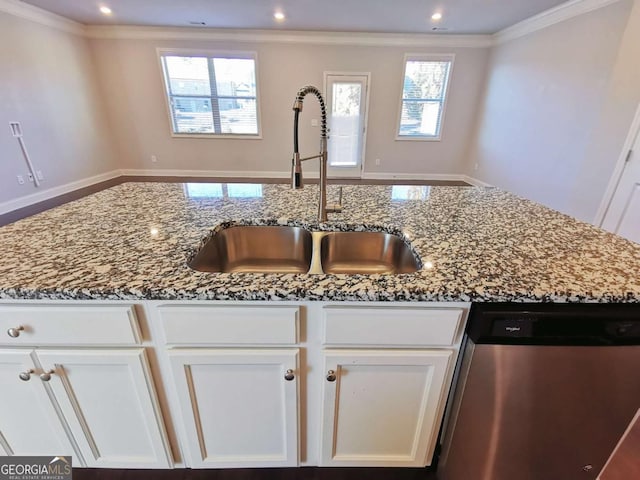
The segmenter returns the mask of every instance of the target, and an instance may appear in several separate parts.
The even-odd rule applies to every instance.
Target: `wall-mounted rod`
[[[39,187],[40,185],[35,169],[32,163],[25,145],[22,134],[21,127],[19,122],[10,122],[10,126],[12,131],[12,135],[17,139],[26,162],[36,187]]]

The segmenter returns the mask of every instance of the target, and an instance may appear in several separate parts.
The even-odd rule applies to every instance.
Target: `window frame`
[[[413,53],[408,53],[404,55],[399,97],[399,106],[396,125],[395,140],[400,141],[441,141],[446,113],[448,99],[455,59],[455,54],[435,54]],[[449,69],[443,95],[442,106],[438,134],[433,136],[423,135],[418,136],[400,135],[400,131],[402,116],[402,112],[404,92],[404,80],[406,75],[407,61],[441,62],[446,61],[450,62]]]
[[[258,140],[262,139],[262,123],[261,118],[258,57],[257,52],[253,51],[227,50],[208,50],[176,48],[156,48],[157,58],[159,69],[160,79],[171,137],[178,138],[223,139],[254,139]],[[256,95],[255,93],[256,108],[257,134],[227,133],[182,133],[174,131],[173,115],[171,107],[169,87],[164,66],[163,57],[172,55],[190,57],[217,58],[242,59],[252,59],[254,64]],[[217,98],[212,96],[208,98]]]

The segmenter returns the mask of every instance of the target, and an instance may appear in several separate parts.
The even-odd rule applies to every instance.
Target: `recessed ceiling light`
[[[112,13],[112,9],[107,6],[101,6],[99,9],[102,14],[107,15],[111,15]]]
[[[442,19],[442,14],[438,12],[435,12],[431,17],[432,20],[434,21],[438,21]]]
[[[278,11],[274,13],[274,18],[279,21],[283,21],[285,18],[285,17],[284,13]]]

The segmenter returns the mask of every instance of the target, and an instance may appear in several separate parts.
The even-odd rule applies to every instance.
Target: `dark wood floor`
[[[72,201],[125,182],[173,182],[178,183],[191,182],[250,183],[289,183],[289,178],[250,178],[190,177],[158,176],[122,176],[110,180],[92,185],[69,193],[0,215],[0,227],[27,217]],[[422,185],[445,186],[469,186],[467,182],[436,180],[427,181],[417,180],[409,180],[339,179],[329,179],[329,184],[352,184],[361,185],[365,184],[398,185]],[[317,183],[317,179],[308,179],[306,183]]]
[[[420,468],[329,468],[304,467],[300,468],[250,469],[193,470],[189,469],[163,470],[124,470],[102,469],[73,469],[73,480],[366,480],[437,480],[435,474],[428,469]]]

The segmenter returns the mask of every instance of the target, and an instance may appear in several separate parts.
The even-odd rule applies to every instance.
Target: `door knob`
[[[41,380],[46,382],[50,381],[51,377],[51,375],[55,374],[55,370],[53,369],[50,370],[39,375],[39,376]]]
[[[334,370],[329,370],[326,379],[330,382],[334,382],[336,379],[337,378]]]
[[[17,327],[13,327],[8,329],[7,332],[8,335],[13,338],[16,338],[20,336],[20,332],[25,330],[23,326],[19,326]]]
[[[284,376],[285,380],[290,381],[294,380],[295,377],[294,372],[292,369],[288,369],[285,374]]]
[[[30,370],[19,373],[19,378],[23,381],[29,381],[31,377],[35,370],[31,369]]]

